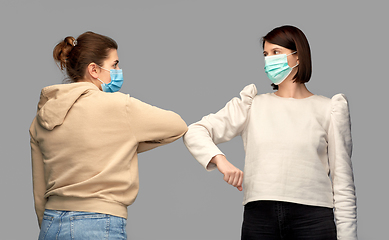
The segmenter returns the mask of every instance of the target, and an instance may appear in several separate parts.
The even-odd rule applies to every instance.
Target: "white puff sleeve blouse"
[[[357,227],[356,204],[355,190],[351,160],[352,148],[351,127],[348,103],[346,97],[342,94],[336,94],[331,100],[332,108],[331,115],[331,119],[328,136],[329,137],[328,146],[328,151],[330,170],[333,187],[333,195],[334,211],[337,227],[338,239],[357,239]]]
[[[317,95],[302,99],[283,98],[271,93],[257,95],[257,88],[252,84],[245,87],[240,94],[240,98],[234,98],[223,108],[216,113],[204,117],[199,121],[189,126],[188,131],[184,136],[184,142],[190,152],[209,172],[217,167],[209,161],[217,154],[223,154],[216,145],[230,140],[236,136],[241,135],[246,153],[243,184],[244,194],[243,204],[253,201],[264,200],[284,201],[308,205],[327,207],[334,209],[338,235],[338,239],[357,239],[356,222],[356,201],[351,160],[351,151],[352,147],[348,103],[344,95],[338,94],[331,99]]]

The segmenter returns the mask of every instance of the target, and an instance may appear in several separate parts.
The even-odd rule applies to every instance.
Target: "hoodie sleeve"
[[[357,240],[357,218],[356,199],[352,165],[351,160],[352,147],[351,126],[347,98],[342,94],[336,94],[331,100],[332,106],[331,119],[329,131],[328,148],[330,168],[331,177],[332,177],[334,200],[334,212],[337,229],[338,239],[350,239]]]
[[[180,138],[187,130],[187,126],[186,124],[179,115],[171,111],[165,110],[152,106],[134,98],[128,96],[127,112],[129,116],[129,121],[131,129],[132,129],[139,144],[137,151],[138,153],[150,150],[157,147],[170,143]]]
[[[47,200],[44,196],[46,191],[46,187],[44,175],[44,170],[43,159],[42,154],[39,147],[39,144],[33,137],[32,131],[33,127],[31,127],[30,132],[31,157],[32,161],[32,167],[33,189],[34,201],[35,205],[35,209],[38,220],[39,228],[41,225],[42,221],[46,203]],[[33,124],[34,126],[35,118]]]
[[[215,169],[216,165],[209,162],[213,157],[219,154],[224,155],[216,145],[220,143],[228,141],[240,134],[243,130],[247,121],[252,102],[257,93],[257,90],[254,84],[250,84],[243,89],[240,93],[241,98],[234,98],[228,102],[225,106],[215,114],[211,114],[202,118],[202,120],[190,125],[188,131],[184,137],[184,142],[186,146],[195,159],[207,170],[210,171]]]

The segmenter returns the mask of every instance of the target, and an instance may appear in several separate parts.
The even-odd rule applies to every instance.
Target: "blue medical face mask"
[[[266,56],[265,59],[265,66],[264,68],[266,73],[268,77],[275,85],[279,85],[281,83],[288,77],[291,72],[293,68],[294,68],[299,65],[297,64],[292,68],[288,66],[287,56],[297,53],[295,52],[297,51],[294,52],[287,55],[285,54],[281,54],[270,56]]]
[[[101,82],[102,82],[101,86],[103,91],[106,92],[116,92],[120,90],[122,86],[123,82],[123,74],[122,69],[112,69],[108,70],[100,66],[99,67],[105,70],[110,72],[110,76],[111,80],[109,83],[105,83],[98,78],[97,79]]]

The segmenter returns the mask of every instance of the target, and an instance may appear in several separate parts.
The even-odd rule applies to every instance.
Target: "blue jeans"
[[[126,219],[106,214],[85,212],[65,211],[45,210],[40,232],[39,236],[39,240],[86,240],[90,239],[97,240],[110,240],[127,239],[126,226]]]
[[[334,218],[333,209],[324,207],[311,206],[293,203],[276,201],[256,201],[254,202],[250,202],[245,205],[241,239],[244,240],[336,240],[337,238],[336,228]]]

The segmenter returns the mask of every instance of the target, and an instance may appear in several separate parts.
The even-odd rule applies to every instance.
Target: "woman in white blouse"
[[[244,217],[242,227],[242,239],[299,239],[319,240],[346,239],[357,239],[356,199],[351,160],[351,152],[352,148],[350,119],[347,98],[342,94],[337,94],[330,99],[310,92],[305,85],[311,78],[311,57],[309,44],[303,32],[298,28],[291,26],[283,26],[274,29],[262,38],[265,60],[265,70],[276,92],[257,95],[256,87],[252,84],[245,87],[240,94],[241,98],[234,98],[215,114],[203,117],[201,121],[192,124],[183,139],[190,153],[209,171],[217,168],[224,176],[224,180],[244,193]],[[244,173],[230,163],[216,145],[230,140],[240,134],[246,151]]]

